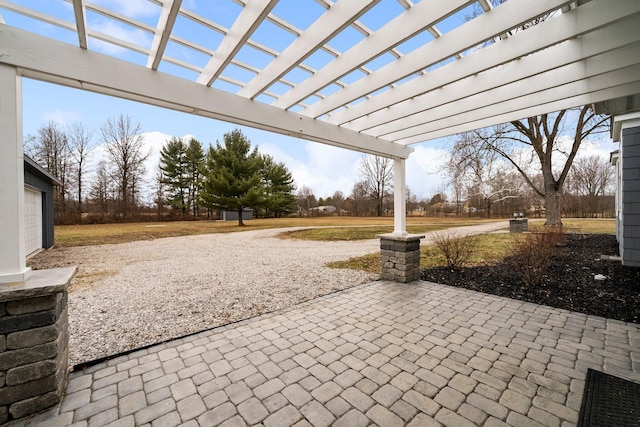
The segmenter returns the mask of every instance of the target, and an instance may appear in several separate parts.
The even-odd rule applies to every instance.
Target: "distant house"
[[[313,215],[330,215],[334,214],[337,210],[335,206],[317,206],[319,207],[310,208],[313,213]]]
[[[32,159],[25,155],[24,158],[24,212],[25,234],[25,252],[27,256],[31,255],[41,249],[48,249],[54,245],[54,186],[61,185],[60,181],[39,165]]]

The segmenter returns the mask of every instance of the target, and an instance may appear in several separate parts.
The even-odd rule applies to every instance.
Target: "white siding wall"
[[[25,226],[25,248],[26,256],[42,248],[42,193],[39,191],[25,188],[24,206]]]

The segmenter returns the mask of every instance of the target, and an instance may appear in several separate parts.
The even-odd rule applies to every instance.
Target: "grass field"
[[[504,234],[487,234],[478,236],[478,245],[474,254],[470,260],[469,265],[475,265],[496,262],[501,260],[510,254],[515,243],[513,235],[506,233]],[[614,219],[563,219],[564,232],[571,233],[602,234],[615,234],[616,223]],[[379,252],[342,261],[334,262],[326,266],[333,268],[347,268],[376,273],[380,272],[380,257]],[[433,245],[421,246],[421,268],[427,268],[446,265],[445,259],[441,252]],[[529,230],[535,232],[544,231],[544,220],[529,221]]]
[[[394,230],[392,225],[384,226],[371,225],[367,226],[358,226],[354,225],[349,227],[322,228],[318,228],[302,230],[289,231],[282,233],[282,237],[303,239],[307,240],[330,241],[344,241],[372,239],[381,234],[390,233]],[[407,232],[414,234],[418,234],[450,228],[478,224],[485,222],[487,220],[471,220],[467,218],[422,218],[422,223],[408,223],[407,228]]]
[[[362,225],[392,223],[393,218],[357,218],[357,222],[352,217],[319,217],[315,218],[295,218],[257,219],[245,222],[245,227],[239,227],[236,222],[210,221],[178,221],[83,225],[66,226],[62,225],[55,227],[55,236],[56,246],[79,246],[120,243],[139,240],[150,240],[158,238],[203,234],[222,233],[284,227],[309,226]]]
[[[352,240],[374,238],[378,234],[387,233],[393,231],[393,217],[333,217],[257,219],[245,222],[245,227],[239,227],[236,222],[208,221],[183,221],[62,226],[55,226],[55,239],[57,247],[121,243],[139,240],[150,240],[159,238],[203,234],[236,232],[272,228],[303,227],[324,227],[317,229],[283,233],[283,237],[319,240]],[[422,233],[447,228],[481,223],[487,221],[482,219],[429,217],[407,217],[407,230],[411,233]],[[568,231],[615,233],[615,220],[563,220]],[[535,229],[543,224],[543,220],[532,222],[530,228]]]

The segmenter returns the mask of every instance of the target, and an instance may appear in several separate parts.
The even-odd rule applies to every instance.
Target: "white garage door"
[[[24,199],[25,207],[25,246],[26,254],[28,255],[42,248],[42,193],[40,192],[25,188],[25,195]]]

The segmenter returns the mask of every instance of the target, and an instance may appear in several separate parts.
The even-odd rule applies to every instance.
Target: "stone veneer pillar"
[[[33,271],[24,282],[17,282],[0,284],[0,424],[29,416],[49,408],[59,403],[66,386],[68,374],[68,331],[67,308],[68,284],[76,271],[75,267]]]
[[[419,279],[420,275],[420,239],[426,237],[423,235],[404,235],[385,234],[377,236],[380,238],[380,249],[381,279],[405,283],[411,282]]]

